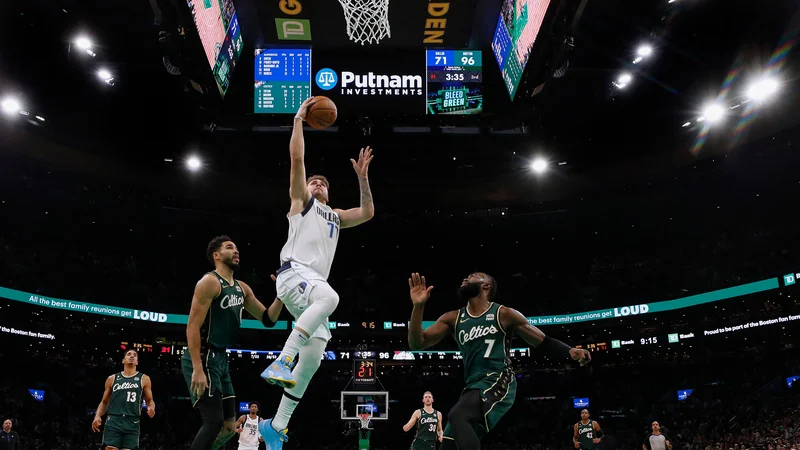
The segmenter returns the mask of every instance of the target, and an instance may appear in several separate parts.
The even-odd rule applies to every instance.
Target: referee
[[[6,419],[3,423],[2,431],[1,429],[0,434],[0,450],[19,450],[21,447],[19,441],[19,437],[17,433],[11,430],[12,426],[12,422],[11,419]]]

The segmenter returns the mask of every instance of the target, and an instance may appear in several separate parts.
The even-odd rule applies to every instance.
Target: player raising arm
[[[287,339],[277,360],[265,369],[261,375],[268,383],[282,387],[284,394],[274,417],[261,423],[258,428],[270,450],[280,450],[287,439],[286,428],[293,412],[318,368],[327,343],[331,336],[328,326],[328,318],[338,306],[339,296],[327,282],[337,246],[340,229],[357,226],[371,219],[375,213],[368,177],[368,168],[373,157],[371,148],[361,149],[358,160],[350,160],[357,175],[361,194],[360,207],[343,210],[329,207],[329,182],[324,176],[316,175],[306,178],[304,158],[305,150],[303,124],[309,107],[314,101],[313,96],[302,104],[295,118],[290,144],[290,208],[287,217],[289,224],[288,239],[280,254],[280,267],[277,273],[276,290],[279,298],[296,320],[296,325]],[[300,357],[296,365],[292,368],[298,353]]]
[[[408,334],[409,347],[413,350],[420,350],[436,344],[449,334],[454,336],[464,361],[466,386],[459,400],[450,411],[441,449],[479,450],[482,434],[491,430],[513,404],[516,391],[516,382],[509,355],[511,337],[516,333],[530,345],[545,352],[550,356],[575,360],[584,365],[590,362],[589,352],[571,347],[556,339],[548,337],[539,329],[531,325],[523,315],[517,311],[494,302],[497,286],[495,279],[488,274],[476,272],[464,279],[458,291],[458,298],[466,305],[459,309],[444,313],[432,326],[422,330],[423,307],[430,297],[433,286],[427,286],[425,278],[414,272],[408,282],[413,307]]]

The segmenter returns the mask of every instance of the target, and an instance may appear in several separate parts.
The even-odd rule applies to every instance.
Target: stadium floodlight
[[[45,118],[39,115],[36,115],[35,118],[40,121],[43,122],[47,121],[45,119]]]
[[[681,126],[683,127],[687,127],[691,125],[691,122],[686,122]]]
[[[632,78],[632,76],[628,73],[623,73],[618,79],[618,84],[623,86],[630,82]]]
[[[642,44],[644,45],[639,46],[637,50],[637,55],[641,56],[642,57],[646,57],[652,54],[653,50],[652,46],[651,46],[647,44]]]
[[[11,114],[15,114],[19,112],[21,108],[19,101],[14,98],[10,97],[5,99],[0,103],[0,108],[1,106],[4,113]]]
[[[198,170],[201,166],[202,164],[200,159],[196,156],[192,156],[188,158],[186,162],[187,166],[190,170],[194,171]]]
[[[752,84],[747,91],[747,96],[752,99],[757,101],[761,101],[766,99],[776,92],[777,92],[779,85],[775,79],[769,78],[764,78]]]
[[[92,43],[90,39],[88,37],[84,36],[79,36],[75,41],[75,45],[79,48],[83,50],[88,50],[92,47]]]
[[[112,77],[111,72],[106,69],[100,69],[97,73],[100,78],[105,81],[111,79]]]
[[[711,122],[717,121],[723,117],[724,113],[724,109],[717,104],[711,104],[704,109],[703,115],[705,119]]]
[[[547,161],[541,158],[536,158],[531,165],[532,170],[536,173],[540,174],[546,171],[548,165]]]

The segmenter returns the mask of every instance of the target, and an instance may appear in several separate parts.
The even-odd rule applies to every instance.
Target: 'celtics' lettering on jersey
[[[417,431],[415,439],[422,440],[436,440],[438,437],[438,422],[439,424],[438,412],[434,409],[432,413],[427,413],[423,407],[420,411],[420,417],[417,423]]]
[[[594,449],[595,445],[593,442],[594,436],[593,421],[591,420],[586,424],[579,422],[577,423],[578,429],[578,441],[582,449]]]
[[[217,278],[221,287],[220,293],[212,302],[205,321],[201,327],[201,333],[202,345],[204,350],[210,346],[219,349],[226,349],[235,345],[237,336],[241,323],[241,319],[244,302],[244,292],[238,281],[234,280],[234,284],[230,285],[226,280],[214,271],[211,272]]]
[[[489,380],[496,380],[503,372],[512,372],[509,353],[511,336],[507,335],[505,331],[500,324],[499,311],[503,306],[493,302],[484,313],[478,316],[471,316],[465,307],[460,309],[455,324],[455,337],[464,362],[466,389],[477,388],[486,388],[485,382]]]
[[[107,411],[108,415],[125,416],[140,416],[142,408],[143,400],[142,396],[143,386],[142,379],[144,375],[140,372],[130,377],[125,377],[121,372],[114,375],[114,379],[112,387],[112,392]]]

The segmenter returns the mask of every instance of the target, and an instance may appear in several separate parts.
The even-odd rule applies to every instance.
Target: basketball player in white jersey
[[[249,402],[249,414],[241,416],[236,423],[236,432],[239,433],[239,443],[238,450],[258,450],[259,442],[263,440],[258,431],[258,425],[261,420],[258,414],[258,402]]]
[[[318,367],[331,334],[328,329],[328,318],[338,306],[339,296],[327,282],[336,249],[340,229],[353,227],[368,221],[374,216],[373,201],[368,179],[368,167],[373,157],[371,148],[361,149],[358,160],[350,159],[358,178],[361,195],[361,207],[344,210],[329,207],[329,184],[326,178],[318,175],[307,178],[304,163],[304,148],[303,125],[308,108],[314,101],[313,97],[303,103],[295,116],[290,145],[291,170],[289,192],[291,203],[288,215],[289,227],[288,239],[280,254],[281,266],[277,273],[276,289],[277,296],[296,320],[296,325],[287,340],[279,357],[260,375],[269,383],[283,387],[284,393],[275,417],[260,423],[259,428],[269,450],[280,450],[287,439],[285,427]],[[292,365],[299,352],[300,359],[292,371]]]

